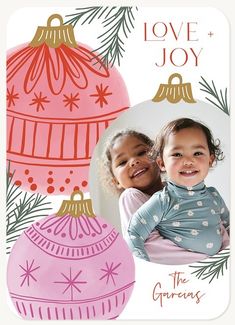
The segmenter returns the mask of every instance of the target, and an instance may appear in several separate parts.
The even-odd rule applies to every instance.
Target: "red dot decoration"
[[[47,183],[50,184],[52,184],[54,181],[54,179],[50,177],[50,178],[47,179]]]
[[[51,194],[52,193],[56,190],[55,189],[53,186],[49,186],[47,189],[47,192]]]
[[[34,182],[33,184],[31,184],[30,188],[33,192],[34,191],[37,189],[37,186]]]

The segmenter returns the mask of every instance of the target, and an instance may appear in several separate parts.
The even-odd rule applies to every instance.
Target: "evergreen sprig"
[[[128,38],[128,33],[131,33],[131,31],[134,27],[134,16],[132,11],[133,7],[120,7],[116,12],[112,13],[112,15],[106,18],[104,22],[103,21],[104,28],[108,28],[105,32],[98,37],[98,39],[101,39],[101,46],[94,51],[98,52],[101,57],[103,62],[107,67],[110,64],[112,67],[116,61],[120,66],[120,59],[122,58],[125,51],[124,47],[124,43],[122,37]]]
[[[108,67],[110,64],[111,68],[116,62],[120,67],[120,61],[125,51],[123,37],[128,39],[128,35],[134,27],[134,22],[135,18],[133,12],[133,7],[87,7],[85,8],[77,8],[78,13],[74,14],[66,15],[66,17],[73,17],[64,23],[67,24],[72,24],[74,27],[79,21],[82,24],[88,23],[89,24],[95,19],[102,19],[103,28],[107,29],[97,38],[102,42],[100,46],[93,51],[95,52],[99,52],[98,56],[99,56],[102,62]],[[136,6],[134,10],[139,10]]]
[[[213,100],[207,97],[205,97],[206,99],[218,108],[224,112],[228,115],[230,115],[229,113],[229,109],[227,99],[227,88],[225,88],[225,90],[224,95],[221,89],[220,89],[219,94],[218,92],[212,79],[212,86],[210,86],[208,82],[201,76],[202,82],[200,80],[199,84],[204,88],[201,88],[199,89],[207,93],[213,97]]]
[[[218,279],[220,275],[224,275],[224,270],[228,268],[228,262],[230,255],[230,249],[226,249],[214,256],[209,258],[209,260],[205,261],[201,261],[200,260],[199,265],[191,265],[189,266],[197,269],[191,273],[195,274],[198,279],[209,279],[209,283],[210,283],[216,278]]]
[[[115,7],[85,7],[83,8],[78,8],[74,9],[79,12],[78,13],[66,15],[66,17],[71,17],[70,19],[64,22],[64,24],[72,24],[74,28],[79,21],[81,24],[82,25],[86,23],[90,24],[95,18],[98,19],[100,19],[106,13],[105,17],[106,19],[109,14]]]
[[[13,180],[14,172],[10,174],[10,165],[8,165],[6,181],[6,234],[7,250],[7,254],[9,254],[14,243],[24,230],[30,226],[30,224],[34,222],[36,218],[40,218],[46,216],[45,212],[51,209],[51,207],[47,206],[51,203],[46,201],[47,197],[40,194],[32,194],[22,191],[19,186],[14,185]]]

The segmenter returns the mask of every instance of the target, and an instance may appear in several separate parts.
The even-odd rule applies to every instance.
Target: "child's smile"
[[[146,171],[148,171],[148,168],[144,167],[145,168],[142,168],[134,170],[131,176],[131,178],[140,177],[144,174],[145,174]]]

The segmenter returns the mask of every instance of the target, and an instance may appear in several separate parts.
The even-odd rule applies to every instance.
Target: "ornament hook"
[[[71,195],[70,200],[72,201],[76,201],[78,200],[74,200],[74,197],[79,194],[81,197],[80,201],[83,201],[84,200],[84,196],[83,192],[79,190],[75,190]]]
[[[58,19],[60,23],[60,26],[64,25],[63,24],[63,19],[61,15],[58,14],[54,14],[50,16],[47,21],[47,27],[52,27],[51,23],[52,23],[53,20]]]

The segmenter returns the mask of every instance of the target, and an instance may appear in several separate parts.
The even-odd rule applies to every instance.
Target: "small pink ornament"
[[[16,242],[9,257],[7,278],[9,292],[15,308],[22,318],[38,320],[59,320],[110,319],[114,319],[122,312],[132,292],[134,281],[134,263],[133,258],[120,234],[102,218],[95,216],[92,209],[91,200],[84,200],[82,192],[78,191],[73,193],[70,200],[63,202],[59,212],[55,215],[48,216],[30,226],[20,237]],[[81,200],[75,201],[73,196],[77,193],[81,195]]]
[[[125,111],[129,106],[128,94],[123,80],[118,71],[114,68],[107,69],[94,52],[90,48],[75,41],[72,25],[64,25],[61,15],[52,15],[48,20],[47,26],[39,27],[31,43],[22,45],[8,51],[7,64],[7,158],[11,163],[11,170],[15,171],[13,178],[14,183],[27,191],[38,192],[45,194],[68,194],[78,189],[88,190],[88,171],[93,150],[103,132],[121,112]],[[59,19],[60,26],[51,26],[53,19]]]

